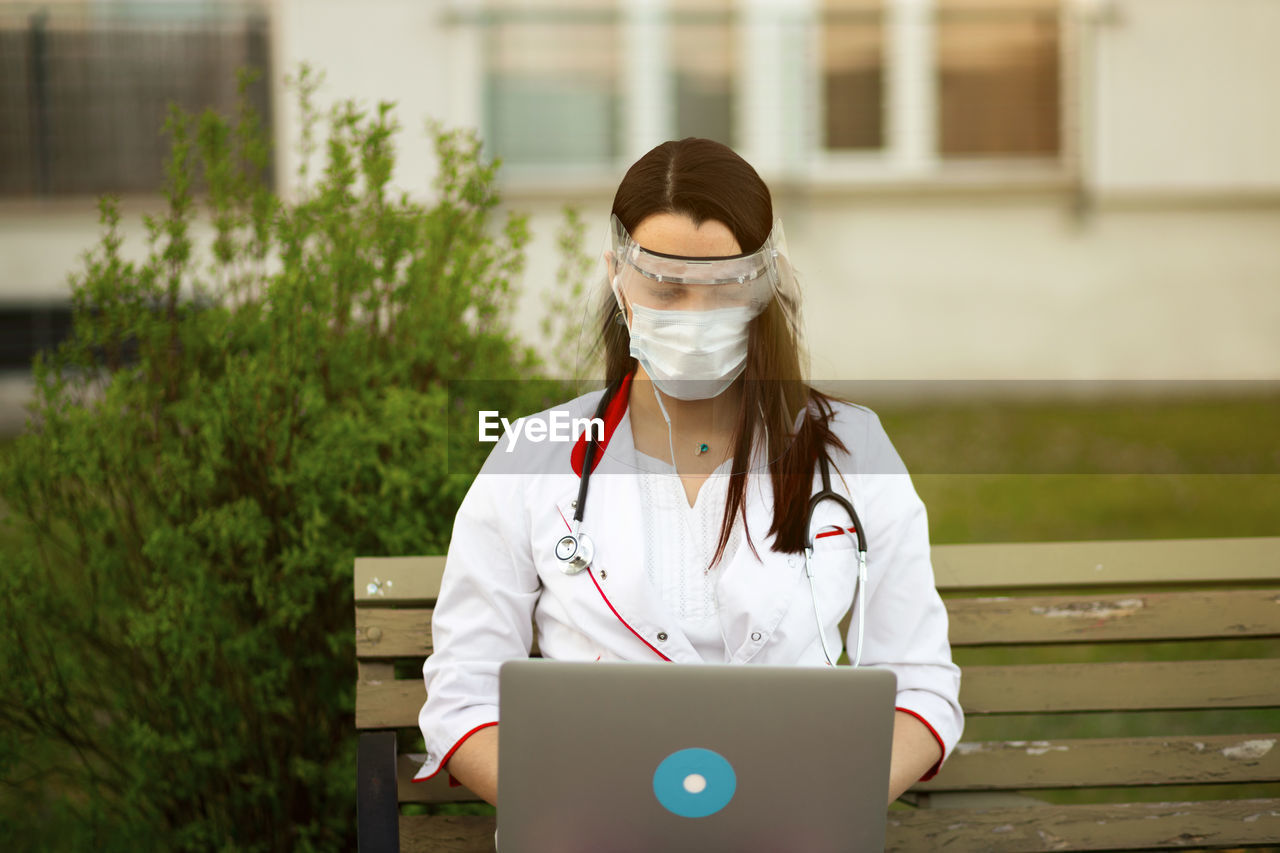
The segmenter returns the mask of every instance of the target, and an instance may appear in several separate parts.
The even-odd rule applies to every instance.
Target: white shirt
[[[693,506],[689,506],[684,486],[675,468],[669,462],[635,451],[641,499],[645,566],[649,581],[659,593],[666,608],[676,617],[678,625],[705,662],[724,663],[729,654],[721,628],[716,588],[720,569],[731,562],[741,541],[741,521],[733,526],[724,554],[715,567],[711,566],[719,539],[727,496],[732,459],[727,459],[703,481]]]

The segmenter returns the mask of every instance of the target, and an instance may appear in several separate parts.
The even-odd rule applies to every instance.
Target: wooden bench
[[[961,701],[968,718],[964,739],[937,778],[913,787],[889,812],[888,850],[1026,851],[1280,846],[1280,537],[1243,539],[934,546],[935,575],[949,608],[952,649],[963,670]],[[406,850],[491,851],[495,818],[483,816],[401,816],[397,803],[437,803],[475,799],[465,788],[449,788],[443,773],[430,783],[410,784],[418,759],[398,752],[396,729],[414,729],[423,698],[420,665],[431,649],[430,618],[444,563],[441,557],[356,559],[355,567],[360,846],[365,853]],[[410,661],[403,679],[395,678],[395,660]]]

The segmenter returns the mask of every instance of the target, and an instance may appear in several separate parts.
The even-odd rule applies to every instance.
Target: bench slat
[[[935,779],[912,786],[917,791],[1005,790],[1053,788],[1261,782],[1280,781],[1280,734],[1275,734],[1059,740],[961,743]]]
[[[356,708],[356,729],[408,728],[417,726],[417,717],[426,697],[423,681],[419,679],[404,679],[383,682],[357,683]]]
[[[1004,598],[954,598],[947,601],[952,646],[1193,639],[1229,639],[1280,636],[1280,589],[1261,590],[1193,591],[1097,596],[1047,596]],[[431,653],[431,607],[398,608],[363,606],[356,608],[356,650],[358,660],[425,657]],[[842,623],[842,633],[847,632],[849,616]]]
[[[965,809],[922,809],[890,812],[886,849],[890,851],[944,850],[1000,853],[1011,851],[1175,849],[1180,847],[1231,846],[1273,842],[1280,837],[1280,799],[1264,799],[1191,802],[1047,806],[1031,808]]]
[[[356,652],[357,660],[369,660],[399,658],[424,658],[433,652],[431,629],[432,608],[421,608],[357,607],[355,612]]]
[[[356,655],[359,662],[366,666],[390,665],[391,660],[409,658],[419,667],[433,651],[431,628],[433,608],[427,607],[397,608],[364,606],[356,609]],[[535,657],[539,655],[536,635],[529,653]]]
[[[1280,589],[1263,590],[1189,591],[1093,596],[1046,596],[1006,598],[952,598],[947,601],[952,646],[1152,640],[1209,639],[1280,636]]]
[[[385,557],[357,557],[354,562],[354,598],[357,606],[419,601],[423,602],[434,601],[438,594],[445,563],[444,555]],[[370,584],[375,584],[371,593]]]
[[[960,701],[966,713],[975,714],[1273,707],[1280,705],[1280,659],[1251,659],[1247,660],[1204,660],[1161,662],[1061,664],[1003,666],[968,666],[963,668]]]
[[[410,816],[401,815],[399,819],[400,840],[401,850],[407,853],[493,853],[496,816],[458,815]]]
[[[1159,585],[1185,583],[1280,582],[1280,537],[1250,537],[1246,538],[937,545],[931,548],[936,582],[941,590],[1121,585],[1126,584]],[[413,557],[357,557],[354,570],[354,594],[356,604],[383,604],[395,602],[432,601],[437,596],[446,558],[437,555]],[[370,594],[369,584],[376,578],[381,584]]]
[[[972,851],[976,853],[1019,851],[1149,849],[1270,843],[1280,836],[1280,798],[1229,801],[1050,806],[1033,808],[892,810],[889,815],[885,850],[912,853],[923,850]],[[403,851],[443,851],[447,853],[478,853],[492,850],[496,818],[487,816],[400,816],[400,832]]]
[[[932,550],[936,584],[943,590],[1121,585],[1125,584],[1162,585],[1181,583],[1275,582],[1280,579],[1280,537],[1036,543],[968,544],[935,546]]]
[[[1063,664],[964,667],[960,701],[967,714],[1027,713],[1270,707],[1280,706],[1280,659],[1121,663]],[[414,679],[357,684],[356,719],[357,728],[413,727],[425,696],[422,681]]]

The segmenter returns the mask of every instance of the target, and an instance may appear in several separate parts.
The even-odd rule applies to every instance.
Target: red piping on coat
[[[629,401],[629,387],[635,371],[624,376],[617,392],[607,406],[603,417],[604,423],[603,437],[592,465],[592,473],[602,458],[602,451],[606,448],[625,412]],[[665,661],[670,662],[669,658],[651,644],[622,618],[603,591],[595,577],[594,571],[589,569],[588,573],[602,598],[613,614],[627,629],[656,654]],[[588,439],[585,431],[577,440],[571,454],[571,465],[575,473],[581,478],[583,471],[583,465]],[[571,528],[568,521],[561,512],[562,520]]]
[[[902,712],[910,715],[915,718],[924,725],[936,740],[942,752],[942,757],[921,777],[919,781],[927,781],[933,778],[938,772],[946,756],[946,748],[943,741],[934,728],[926,719],[916,712],[902,707],[895,707],[895,711]]]
[[[596,580],[593,570],[588,570],[592,580],[604,601],[614,615],[627,629],[656,654],[665,661],[671,662],[671,659],[666,656],[660,651],[652,645],[623,619],[610,602]]]
[[[604,423],[603,436],[592,465],[592,473],[603,457],[603,452],[611,439],[626,410],[629,400],[629,388],[634,372],[624,376],[617,392],[606,407],[603,419]],[[584,431],[578,438],[571,452],[571,465],[574,473],[581,477],[586,448],[588,444],[588,432]]]
[[[441,761],[436,771],[427,777],[411,779],[415,783],[428,781],[438,775],[458,748],[468,739],[477,732],[485,728],[498,725],[498,721],[493,721],[479,725],[468,732],[459,739],[448,752]],[[450,775],[450,787],[457,787],[462,786]]]

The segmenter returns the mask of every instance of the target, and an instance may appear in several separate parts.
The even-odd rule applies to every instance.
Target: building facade
[[[578,205],[591,225],[589,248],[601,246],[612,193],[627,165],[659,141],[691,135],[714,137],[739,149],[770,184],[805,291],[813,374],[820,379],[1274,379],[1280,372],[1280,108],[1273,82],[1280,78],[1280,0],[531,0],[504,3],[485,0],[279,0],[254,7],[215,2],[50,3],[46,30],[75,15],[93,32],[95,14],[146,26],[229,32],[195,82],[250,59],[266,69],[279,187],[294,192],[299,122],[283,76],[305,61],[326,74],[321,99],[392,100],[402,125],[396,182],[414,193],[429,194],[434,163],[423,120],[479,129],[489,153],[502,158],[503,204],[531,213],[534,232],[516,323],[536,345],[542,306],[557,282],[554,237],[564,204]],[[62,176],[57,158],[27,154],[0,194],[0,313],[44,305],[48,335],[66,298],[66,274],[97,235],[93,180]],[[147,164],[128,160],[118,147],[106,176],[128,177],[125,215],[156,206],[146,187]],[[0,16],[31,43],[33,4],[0,0]],[[61,132],[25,105],[28,137]],[[136,78],[120,97],[147,90]]]

